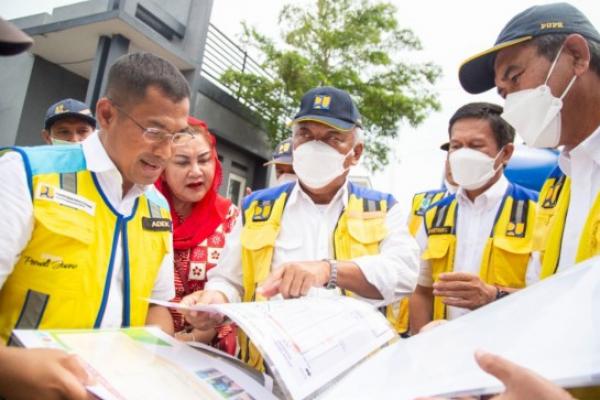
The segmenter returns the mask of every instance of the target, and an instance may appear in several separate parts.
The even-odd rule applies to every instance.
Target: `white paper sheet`
[[[226,315],[238,324],[252,340],[268,362],[274,375],[282,382],[288,396],[294,399],[303,399],[329,384],[334,379],[357,364],[361,360],[397,336],[383,315],[367,303],[349,297],[337,296],[307,297],[301,299],[273,301],[253,303],[236,303],[187,307],[175,304],[151,300],[155,304],[182,309],[219,313]]]
[[[565,386],[587,386],[600,383],[600,256],[555,276],[430,331],[396,343],[374,355],[349,373],[321,398],[328,399],[350,398],[355,399],[412,399],[419,396],[447,394],[478,394],[498,392],[502,387],[500,382],[480,370],[473,357],[474,351],[480,349],[495,353],[533,370],[545,377]]]
[[[255,381],[240,371],[219,360],[194,350],[168,336],[157,328],[132,328],[127,330],[65,331],[15,331],[18,341],[28,348],[39,347],[60,348],[74,353],[84,360],[97,382],[89,391],[106,400],[194,399],[218,400],[223,399],[247,400],[256,399],[275,399],[272,395]]]

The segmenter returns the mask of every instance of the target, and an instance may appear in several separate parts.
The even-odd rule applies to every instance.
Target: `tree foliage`
[[[400,27],[396,17],[397,9],[390,3],[373,3],[368,0],[313,0],[307,8],[292,4],[284,5],[279,15],[282,42],[278,42],[260,33],[257,28],[243,24],[244,41],[258,53],[261,65],[266,70],[271,72],[271,77],[242,71],[228,70],[222,78],[226,83],[238,85],[240,97],[258,110],[273,145],[289,136],[290,132],[284,120],[293,116],[304,93],[311,88],[323,85],[333,86],[349,91],[363,116],[368,164],[373,170],[388,164],[390,143],[397,135],[401,123],[407,123],[417,127],[430,112],[441,108],[432,86],[440,75],[440,68],[432,63],[416,63],[409,60],[410,55],[421,48],[420,41],[411,30]]]

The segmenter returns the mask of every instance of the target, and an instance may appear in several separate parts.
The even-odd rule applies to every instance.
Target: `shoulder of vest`
[[[453,202],[455,201],[456,196],[455,194],[451,194],[433,203],[427,208],[427,210],[432,209],[436,207],[440,207],[442,206],[449,205]]]
[[[168,202],[164,196],[158,190],[154,185],[150,185],[150,187],[144,191],[144,196],[151,202],[166,210],[170,210]]]
[[[45,146],[21,147],[11,147],[10,150],[18,152],[22,156],[27,169],[28,165],[31,174],[34,175],[49,173],[71,173],[87,169],[85,159],[81,145],[43,145]]]
[[[513,199],[520,200],[529,200],[537,203],[539,192],[531,190],[517,184],[513,184],[511,195]]]
[[[359,198],[369,200],[378,201],[385,200],[388,205],[388,210],[397,202],[395,198],[391,194],[383,192],[357,185],[349,181],[349,194],[352,194]]]
[[[289,182],[275,187],[254,191],[243,199],[242,208],[245,212],[254,201],[273,201],[277,199],[284,193],[289,193],[293,188],[296,182]]]

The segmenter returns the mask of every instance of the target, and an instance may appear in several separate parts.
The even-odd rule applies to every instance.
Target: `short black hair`
[[[122,55],[117,59],[110,69],[108,76],[106,91],[107,96],[121,106],[125,106],[133,102],[144,98],[148,87],[154,86],[160,89],[166,97],[176,103],[191,96],[188,83],[180,71],[167,60],[147,52]]]
[[[552,62],[569,34],[546,34],[533,38],[531,44],[535,46],[538,54]],[[596,75],[600,77],[600,43],[590,39],[585,38],[590,51],[590,69],[596,73]]]
[[[472,102],[474,103],[469,103],[459,108],[450,119],[448,130],[450,137],[451,135],[451,129],[455,122],[462,119],[471,118],[487,120],[493,133],[499,149],[506,145],[506,144],[514,142],[515,132],[513,127],[500,116],[504,109],[500,106],[492,103],[482,102]]]

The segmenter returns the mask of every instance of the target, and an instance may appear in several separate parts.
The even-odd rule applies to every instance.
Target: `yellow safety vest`
[[[87,169],[81,146],[42,146],[34,148],[11,148],[2,151],[16,151],[23,157],[33,204],[34,226],[31,238],[22,252],[13,270],[0,290],[0,335],[4,341],[8,339],[12,329],[43,329],[98,328],[103,318],[110,288],[116,247],[120,233],[122,242],[123,296],[123,326],[139,326],[145,323],[148,307],[145,299],[149,297],[165,254],[170,251],[171,223],[167,203],[153,188],[137,198],[131,216],[122,216],[109,204],[98,183],[96,176]]]
[[[271,264],[275,242],[280,230],[281,220],[286,203],[295,183],[291,182],[277,187],[256,192],[246,198],[242,207],[244,226],[241,233],[243,286],[244,290],[243,301],[264,301],[263,297],[256,294],[256,289],[271,273]],[[333,235],[334,256],[336,260],[350,260],[365,255],[379,254],[379,244],[387,235],[385,220],[387,211],[396,201],[392,196],[349,183],[349,194],[348,205],[341,215]],[[260,354],[244,333],[240,332],[241,359],[251,366],[260,370],[265,370]],[[352,295],[347,290],[345,295]]]
[[[427,209],[432,205],[450,194],[444,189],[439,189],[414,194],[412,202],[411,211],[408,222],[408,227],[410,234],[414,237],[416,237],[419,230],[423,225],[423,218]],[[410,301],[409,297],[405,297],[399,304],[399,309],[393,313],[397,315],[396,322],[396,329],[401,334],[408,332],[409,328],[409,315]]]
[[[427,209],[433,204],[441,200],[450,193],[443,189],[439,189],[415,194],[412,201],[411,211],[408,223],[410,234],[415,238],[419,230],[423,225],[423,218]]]
[[[504,196],[493,227],[484,249],[479,275],[482,280],[489,284],[502,287],[519,288],[524,287],[527,267],[532,247],[537,195],[536,193],[517,185],[510,183]],[[422,255],[423,259],[431,262],[433,282],[438,281],[440,274],[453,271],[456,248],[456,220],[458,204],[454,194],[440,201],[428,209],[425,215],[425,225],[428,238],[426,248]],[[447,310],[440,297],[434,297],[433,319],[445,319]]]
[[[540,252],[542,263],[540,278],[544,279],[556,273],[559,263],[563,232],[569,205],[571,179],[564,174],[557,166],[545,182],[540,193],[536,223],[536,230],[533,249]],[[600,254],[600,193],[598,193],[590,210],[583,228],[578,246],[575,262],[578,263],[594,256]]]

